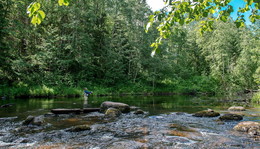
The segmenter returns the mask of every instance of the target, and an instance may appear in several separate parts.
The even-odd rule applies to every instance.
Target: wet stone
[[[114,108],[110,108],[106,110],[105,115],[105,116],[112,117],[119,117],[121,115],[121,111],[117,109]]]
[[[68,131],[74,132],[78,132],[82,131],[91,130],[91,127],[88,125],[77,125],[79,126],[75,126],[69,129]]]
[[[42,126],[40,125],[44,124],[45,120],[44,122],[44,116],[39,116],[35,117],[30,115],[31,116],[29,116],[24,120],[22,124],[25,125],[31,125]]]
[[[214,111],[210,109],[209,110],[201,111],[194,114],[191,116],[200,117],[216,117],[220,115],[219,113]]]
[[[245,108],[241,106],[233,106],[227,109],[230,111],[245,111]]]
[[[243,121],[245,122],[241,122],[238,124],[233,128],[234,130],[248,133],[249,135],[255,137],[259,137],[260,135],[260,124],[259,122],[247,121]]]
[[[140,109],[139,109],[135,111],[134,114],[139,115],[140,114],[144,114],[144,111]]]
[[[110,108],[114,108],[119,110],[123,113],[129,113],[130,111],[130,106],[126,104],[118,102],[105,101],[107,102],[103,102],[101,105],[100,110],[101,112],[105,112],[106,110]]]
[[[243,119],[243,116],[235,114],[225,114],[221,116],[220,115],[219,120],[224,121],[232,121],[230,120],[238,121]]]
[[[144,147],[146,145],[144,144],[139,142],[133,141],[119,141],[121,142],[116,142],[106,148],[109,149],[139,149]]]

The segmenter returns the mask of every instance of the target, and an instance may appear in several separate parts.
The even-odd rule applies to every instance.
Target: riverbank
[[[74,87],[66,86],[49,86],[45,85],[37,86],[22,85],[10,86],[0,86],[0,96],[2,99],[25,98],[48,98],[71,97],[81,97],[83,94],[83,88],[87,86],[93,93],[91,96],[120,96],[143,95],[147,96],[154,95],[222,95],[226,94],[215,86],[209,87],[209,85],[201,84],[194,84],[188,85],[187,82],[177,84],[173,85],[167,85],[163,84],[157,85],[157,88],[153,87],[146,84],[126,84],[118,85],[111,87],[95,85],[90,84],[85,86]],[[256,92],[252,98],[252,102],[259,103],[260,101],[260,93]]]
[[[114,96],[123,95],[163,95],[184,94],[188,94],[192,95],[199,94],[215,94],[215,88],[206,88],[202,86],[189,86],[184,84],[174,85],[166,85],[162,84],[155,87],[144,84],[121,84],[123,85],[118,85],[111,87],[95,85],[87,85],[89,90],[93,91],[93,96],[105,96],[116,95]],[[39,86],[19,85],[14,86],[4,86],[0,87],[0,96],[3,98],[42,98],[65,97],[78,97],[82,96],[84,86],[75,87],[65,86],[51,86],[43,85]]]

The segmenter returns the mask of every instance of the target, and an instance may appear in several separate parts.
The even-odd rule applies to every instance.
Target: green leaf
[[[184,19],[180,19],[179,23],[181,24],[179,25],[184,25],[185,22]]]
[[[58,0],[58,3],[61,7],[63,5],[64,1],[65,0]]]
[[[38,26],[41,22],[41,21],[37,15],[34,15],[32,18],[31,23],[35,25],[37,25],[38,23]]]
[[[69,5],[70,0],[58,0],[59,5],[62,6],[64,5],[67,6]]]
[[[215,10],[214,9],[210,9],[210,13],[213,14],[215,13]]]
[[[226,22],[228,17],[223,15],[220,17],[220,19],[221,21]]]
[[[247,0],[248,5],[252,5],[253,4],[253,0]]]
[[[44,19],[46,15],[45,14],[41,9],[40,11],[39,9],[38,14],[41,18],[42,21]]]

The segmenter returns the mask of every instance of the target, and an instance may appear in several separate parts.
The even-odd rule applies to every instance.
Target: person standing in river
[[[92,91],[88,91],[88,89],[86,88],[84,88],[84,96],[89,97],[87,96],[93,93]]]
[[[84,88],[84,99],[83,108],[87,108],[88,106],[88,96],[93,93],[92,91],[88,91],[88,89],[86,88]]]

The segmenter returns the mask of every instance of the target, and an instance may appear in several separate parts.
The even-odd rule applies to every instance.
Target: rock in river
[[[226,114],[222,115],[220,118],[219,116],[219,120],[224,121],[236,120],[237,121],[241,120],[244,118],[240,115],[234,114]]]
[[[241,106],[233,106],[227,109],[230,111],[245,111],[245,108]]]
[[[114,102],[106,101],[102,103],[100,108],[101,112],[105,112],[106,110],[110,108],[114,108],[119,110],[123,113],[129,113],[130,111],[130,106],[126,104],[118,102]]]
[[[200,117],[216,117],[220,115],[219,113],[214,111],[210,109],[209,110],[201,111],[194,114],[191,116]]]
[[[106,110],[105,115],[111,117],[119,117],[121,114],[120,110],[114,108],[110,108]]]
[[[144,114],[144,111],[140,109],[139,109],[135,111],[134,114],[139,115],[140,114]]]
[[[247,121],[243,121],[245,122],[241,122],[234,127],[233,129],[239,131],[243,132],[247,132],[250,136],[260,137],[260,124],[259,122]]]
[[[81,109],[52,109],[51,112],[55,114],[66,114],[73,113],[80,114],[82,112]]]
[[[23,125],[35,125],[39,126],[43,124],[45,121],[44,122],[44,117],[43,116],[39,116],[35,117],[30,115],[31,116],[29,116],[23,121]]]
[[[77,132],[82,131],[91,130],[91,127],[88,125],[77,125],[79,126],[75,126],[69,129],[69,131],[73,132]]]

